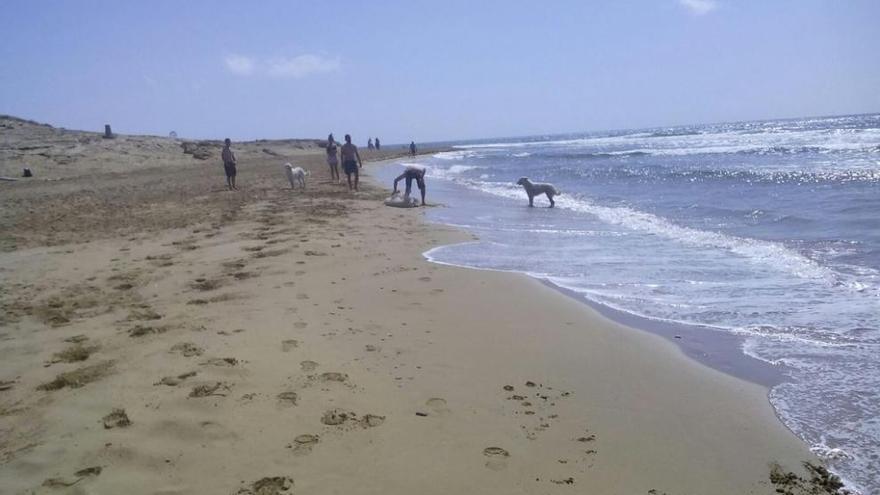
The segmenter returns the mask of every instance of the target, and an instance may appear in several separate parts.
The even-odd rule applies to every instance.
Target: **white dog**
[[[561,193],[552,185],[548,183],[533,183],[526,177],[521,177],[517,182],[517,184],[523,186],[529,198],[529,206],[533,208],[533,201],[534,197],[545,193],[550,203],[550,208],[552,208],[556,205],[552,197]]]
[[[305,189],[305,177],[311,174],[300,166],[294,167],[289,163],[285,163],[284,168],[285,172],[290,184],[291,188],[296,188],[297,183],[303,189]]]

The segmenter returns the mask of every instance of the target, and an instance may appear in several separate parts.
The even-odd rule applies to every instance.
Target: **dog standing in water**
[[[291,188],[295,190],[297,183],[303,189],[305,189],[305,177],[310,173],[301,167],[294,167],[289,163],[285,163],[284,168],[285,172],[290,184]]]
[[[526,177],[521,177],[517,182],[517,184],[523,186],[529,198],[529,206],[533,207],[533,201],[534,197],[545,193],[550,203],[550,208],[554,208],[555,204],[553,196],[558,195],[559,191],[552,185],[548,183],[533,183]]]

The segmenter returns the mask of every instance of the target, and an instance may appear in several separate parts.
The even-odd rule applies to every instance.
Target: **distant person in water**
[[[345,144],[343,144],[340,151],[343,169],[347,176],[348,185],[350,190],[358,191],[359,177],[359,170],[362,166],[361,160],[356,146],[351,141],[351,136],[347,134],[345,136]],[[354,182],[352,185],[352,174],[354,174]]]
[[[368,149],[370,150],[374,149],[374,146],[372,138],[369,138],[368,141]]]
[[[425,206],[426,187],[425,180],[426,168],[419,166],[411,165],[406,167],[405,171],[394,180],[393,189],[393,193],[397,193],[398,189],[398,182],[405,179],[406,183],[405,189],[404,198],[409,199],[411,192],[412,181],[415,180],[420,191],[421,195],[421,205]]]
[[[340,179],[338,169],[337,146],[332,133],[329,134],[326,148],[327,160],[331,175],[331,180],[335,180],[339,183]]]
[[[221,155],[227,180],[228,190],[237,190],[236,183],[236,176],[237,172],[236,167],[236,159],[234,153],[231,149],[231,140],[227,137],[224,142],[224,146]]]
[[[417,151],[416,145],[415,145],[414,141],[411,141],[409,148],[411,156],[415,156]]]
[[[376,138],[375,139],[375,148],[376,150],[380,150],[380,141],[378,137]]]

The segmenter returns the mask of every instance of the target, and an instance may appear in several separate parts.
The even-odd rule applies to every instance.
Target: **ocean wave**
[[[471,165],[457,164],[447,168],[441,167],[426,167],[427,177],[430,178],[452,180],[464,173],[473,170],[484,169],[485,167]]]
[[[606,206],[598,204],[585,197],[576,197],[569,195],[561,195],[556,197],[557,207],[592,215],[607,223],[650,234],[662,236],[691,246],[714,249],[720,249],[756,263],[760,263],[802,278],[821,282],[827,287],[841,287],[860,292],[865,290],[864,283],[849,278],[779,243],[754,239],[738,237],[717,232],[696,229],[679,225],[661,217],[626,206]],[[466,180],[456,180],[457,183],[497,196],[512,199],[522,199],[523,194],[521,188],[512,184]]]
[[[834,164],[829,164],[828,168],[812,170],[776,167],[752,168],[748,169],[734,168],[676,168],[656,165],[650,166],[565,166],[556,168],[558,172],[589,179],[639,179],[644,182],[688,182],[731,181],[747,183],[799,184],[838,183],[880,183],[880,166],[833,168]]]
[[[673,129],[659,130],[651,133],[646,137],[666,137],[685,136],[689,136],[702,134],[701,132],[696,130],[681,129],[671,128]]]
[[[434,154],[432,157],[443,160],[459,160],[470,157],[474,156],[475,152],[467,150],[458,150],[454,151],[447,151]]]
[[[637,153],[661,156],[681,156],[707,154],[793,155],[807,153],[831,154],[840,153],[880,154],[880,128],[868,127],[845,129],[806,128],[797,126],[758,128],[741,125],[732,127],[720,126],[699,131],[691,129],[664,129],[647,132],[590,135],[552,139],[518,140],[465,144],[454,146],[460,150],[470,150],[536,147],[555,149],[575,149],[587,156],[630,156]]]

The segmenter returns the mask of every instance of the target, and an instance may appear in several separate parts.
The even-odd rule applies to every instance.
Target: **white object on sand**
[[[403,208],[408,208],[417,207],[419,204],[418,200],[412,197],[404,196],[398,192],[393,194],[384,201],[384,204],[387,206]]]
[[[289,163],[285,163],[283,167],[291,187],[294,188],[298,185],[303,189],[305,189],[305,177],[309,175],[309,172],[300,167],[294,167]]]

